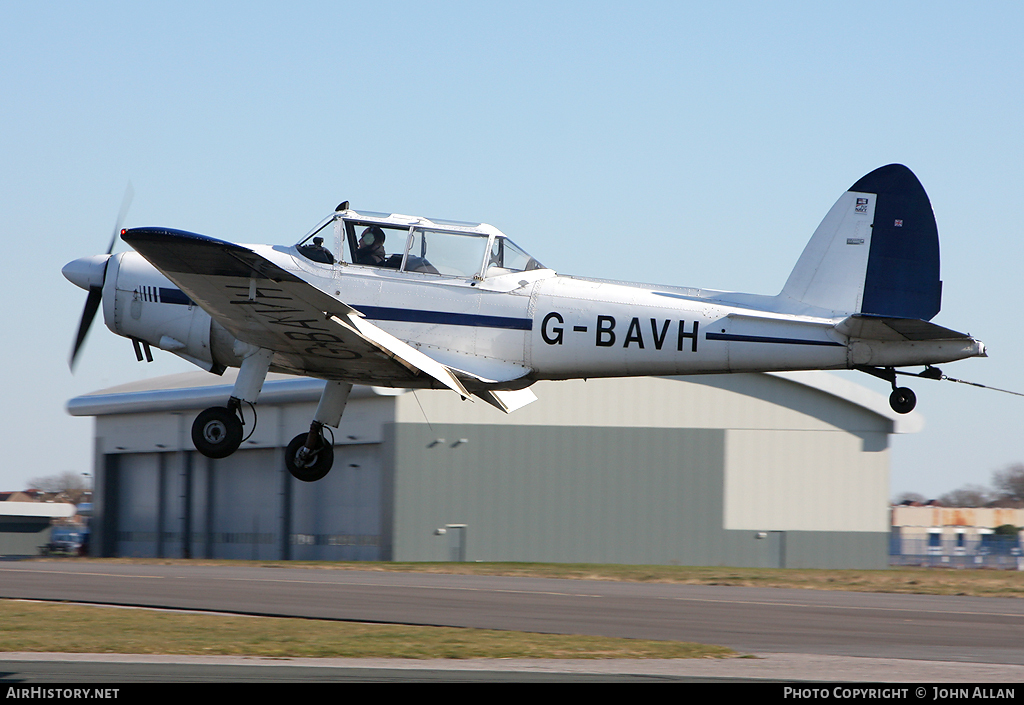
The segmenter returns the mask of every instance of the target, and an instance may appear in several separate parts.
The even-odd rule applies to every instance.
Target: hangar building
[[[192,449],[190,423],[201,409],[226,402],[232,379],[190,372],[105,390],[69,401],[70,414],[95,417],[93,550],[96,555],[257,559],[423,561],[463,560],[755,566],[885,568],[888,560],[888,435],[918,430],[919,415],[894,415],[884,397],[830,373],[808,372],[539,382],[533,388],[540,400],[507,416],[485,404],[463,401],[452,392],[355,388],[335,439],[335,466],[328,476],[315,484],[295,481],[284,468],[283,449],[292,437],[307,430],[324,382],[271,374],[261,392],[256,428],[236,454],[211,461]]]

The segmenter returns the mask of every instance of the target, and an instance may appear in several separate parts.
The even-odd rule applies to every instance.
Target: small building
[[[901,506],[892,506],[892,562],[901,565],[933,565],[955,567],[1024,568],[1021,531],[1024,526],[1024,508],[962,508],[935,506]],[[996,534],[997,527],[1012,526],[1016,532],[1010,534]]]
[[[274,559],[420,561],[466,560],[753,566],[884,568],[888,562],[889,435],[919,429],[920,415],[894,415],[885,397],[835,375],[813,372],[540,382],[532,388],[540,400],[509,415],[446,392],[355,387],[335,440],[335,464],[329,476],[315,483],[296,482],[284,468],[283,449],[294,435],[307,430],[324,382],[271,374],[256,406],[258,424],[246,408],[246,439],[234,456],[214,461],[193,451],[190,426],[200,409],[226,403],[232,378],[192,372],[102,391],[69,401],[71,414],[96,417],[92,552],[97,555]]]
[[[55,502],[3,501],[0,505],[0,557],[19,557],[40,555],[42,549],[50,542],[51,528],[53,521],[57,519],[66,519],[75,515],[75,506],[69,503]]]

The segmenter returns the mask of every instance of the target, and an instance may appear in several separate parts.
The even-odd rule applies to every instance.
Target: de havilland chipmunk
[[[213,459],[231,455],[243,441],[243,404],[254,405],[269,370],[324,379],[326,384],[308,432],[297,435],[285,450],[287,468],[298,480],[317,481],[330,470],[335,452],[323,429],[339,425],[352,385],[448,389],[465,398],[475,397],[509,413],[537,399],[528,387],[538,380],[768,371],[857,369],[889,381],[891,407],[906,414],[917,404],[913,391],[896,385],[897,368],[924,366],[923,372],[899,372],[935,379],[944,377],[934,365],[985,354],[983,342],[929,322],[940,310],[939,243],[932,206],[920,182],[907,167],[894,164],[869,172],[840,197],[813,234],[781,292],[774,296],[602,280],[555,273],[491,225],[355,210],[346,201],[293,246],[241,245],[171,228],[147,227],[119,230],[130,251],[87,257],[66,264],[62,273],[89,294],[71,357],[72,364],[100,304],[109,330],[132,340],[139,360],[156,346],[213,373],[240,368],[226,405],[202,410],[191,428],[196,450]]]

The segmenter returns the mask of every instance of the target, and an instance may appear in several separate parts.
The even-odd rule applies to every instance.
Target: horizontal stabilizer
[[[886,341],[919,341],[971,339],[969,335],[962,333],[919,319],[894,318],[855,315],[845,319],[835,326],[837,332],[852,338]]]

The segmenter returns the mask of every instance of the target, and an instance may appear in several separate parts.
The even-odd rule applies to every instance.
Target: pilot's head
[[[359,247],[369,247],[379,243],[379,244],[383,244],[385,240],[385,235],[382,229],[378,226],[374,225],[366,228],[361,235],[359,243]]]
[[[313,243],[315,247],[321,247],[323,246],[324,238],[319,236],[313,238]]]

